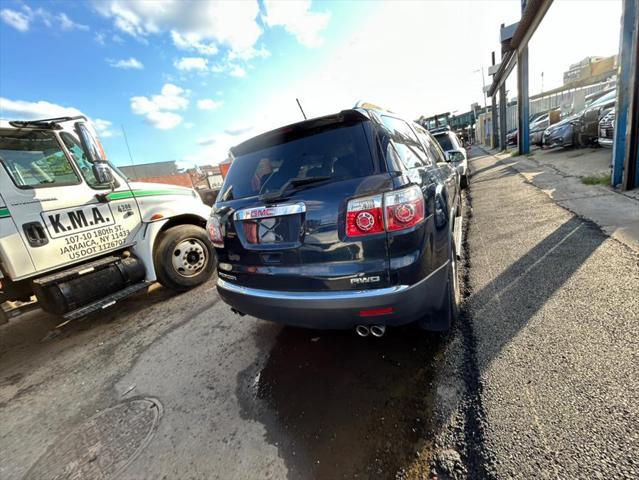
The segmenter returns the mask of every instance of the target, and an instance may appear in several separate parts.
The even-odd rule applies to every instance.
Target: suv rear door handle
[[[33,222],[29,222],[22,225],[23,230],[28,242],[30,246],[35,247],[39,247],[48,244],[48,238],[44,229],[41,223],[37,221]]]

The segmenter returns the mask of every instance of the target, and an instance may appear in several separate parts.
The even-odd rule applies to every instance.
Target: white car
[[[446,131],[436,132],[433,135],[444,151],[449,161],[456,167],[459,172],[461,181],[460,182],[462,188],[466,188],[469,182],[468,175],[468,159],[466,150],[457,136],[454,132],[448,130]]]

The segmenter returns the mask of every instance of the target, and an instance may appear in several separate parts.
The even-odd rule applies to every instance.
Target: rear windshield
[[[440,145],[444,151],[456,150],[458,147],[454,144],[452,139],[450,135],[446,134],[441,134],[439,135],[435,135],[435,138]]]
[[[294,178],[328,177],[333,181],[343,180],[370,175],[374,170],[373,160],[369,149],[363,123],[352,125],[335,124],[319,129],[315,129],[309,134],[303,134],[287,141],[235,157],[218,198],[223,201],[259,195],[280,190],[290,180]]]

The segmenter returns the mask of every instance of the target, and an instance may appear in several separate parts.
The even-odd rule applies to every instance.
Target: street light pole
[[[482,90],[484,101],[484,109],[483,114],[487,114],[488,110],[487,108],[487,104],[486,89],[484,72],[483,65],[482,64],[481,68],[472,72],[475,73],[481,72],[482,76],[482,84],[483,90]],[[485,133],[484,131],[484,135],[485,137]]]

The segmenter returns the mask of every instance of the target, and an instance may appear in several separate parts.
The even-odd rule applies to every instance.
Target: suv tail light
[[[207,230],[212,243],[214,247],[220,248],[224,248],[223,233],[222,227],[218,216],[212,215],[209,219],[207,223]]]
[[[386,226],[386,231],[395,231],[410,227],[415,225],[425,218],[425,210],[424,199],[421,190],[418,186],[412,186],[398,191],[390,192],[384,194],[384,199]]]
[[[346,233],[348,237],[379,233],[384,231],[382,203],[382,195],[375,195],[377,196],[366,197],[350,200],[347,206]]]
[[[412,186],[404,189],[370,197],[366,197],[350,200],[347,205],[346,234],[351,237],[379,233],[385,231],[396,231],[411,227],[422,221],[425,216],[425,208],[423,196],[421,190],[418,186]]]

